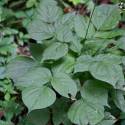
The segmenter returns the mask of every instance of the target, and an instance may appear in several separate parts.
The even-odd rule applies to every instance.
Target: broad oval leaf
[[[74,97],[75,97],[77,92],[77,88],[76,83],[67,75],[69,74],[58,72],[56,73],[55,73],[52,79],[51,83],[54,89],[61,95],[68,98],[70,97],[69,94]]]
[[[45,86],[41,87],[37,88],[39,87],[30,87],[26,89],[25,88],[22,92],[22,97],[24,104],[28,107],[29,111],[31,111],[37,109],[42,109],[47,107],[51,105],[55,102],[56,98],[56,96],[55,92],[51,89]]]
[[[83,100],[79,100],[77,101],[73,104],[69,110],[68,115],[69,119],[75,124],[83,125],[87,125],[88,123],[96,125],[94,124],[96,124],[100,122],[104,117],[104,108],[101,106],[97,104],[91,103],[87,103],[87,102]]]
[[[35,20],[29,25],[28,32],[29,30],[29,34],[31,38],[36,40],[39,41],[49,39],[53,37],[54,37],[55,28],[52,24],[48,24],[44,22],[43,22],[40,20]]]
[[[62,9],[55,4],[44,4],[41,2],[40,6],[37,11],[37,19],[39,19],[43,22],[48,23],[53,23],[57,21],[58,19],[62,17],[63,13]]]
[[[52,43],[48,48],[47,47],[43,53],[42,61],[43,60],[58,60],[60,58],[64,56],[68,53],[68,45],[64,43],[54,42],[56,43]]]
[[[94,62],[96,63],[92,63],[92,64],[89,68],[90,73],[94,76],[93,77],[99,80],[104,81],[110,84],[114,87],[118,89],[123,89],[124,81],[124,77],[121,66],[109,63],[101,62]]]
[[[28,72],[18,79],[16,83],[15,82],[16,86],[25,87],[38,86],[39,87],[43,86],[43,85],[51,80],[51,73],[47,68],[39,67],[35,67],[31,69],[28,71]]]
[[[30,24],[28,30],[29,28],[29,33],[32,39],[34,39],[38,41],[39,41],[52,38],[53,36],[54,38],[55,28],[54,23],[60,18],[61,18],[63,13],[62,9],[57,6],[55,1],[51,2],[53,1],[41,1],[41,2],[36,14],[36,17],[32,23]]]
[[[8,64],[7,69],[7,73],[8,77],[12,78],[14,81],[16,86],[23,87],[37,86],[41,86],[46,83],[50,81],[51,77],[51,71],[50,73],[49,69],[42,67],[38,66],[38,65],[32,58],[26,57],[18,57],[14,59]]]
[[[6,73],[7,71],[7,76],[13,79],[14,81],[15,82],[25,74],[32,68],[35,66],[36,66],[36,64],[32,58],[23,56],[19,56],[11,60],[7,66],[7,70]]]
[[[120,13],[120,11],[117,5],[110,5],[104,4],[96,7],[92,17],[92,21],[95,26],[97,29],[98,30],[109,30],[115,28],[118,24],[121,18]]]
[[[89,80],[87,81],[86,81],[81,89],[81,94],[82,98],[88,101],[89,102],[99,104],[103,106],[108,106],[108,101],[107,103],[108,99],[108,90],[103,86],[101,82],[94,80]]]

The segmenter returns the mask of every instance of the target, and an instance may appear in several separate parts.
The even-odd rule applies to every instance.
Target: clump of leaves
[[[7,76],[13,80],[15,86],[22,91],[22,100],[27,107],[29,112],[29,118],[34,119],[32,123],[34,125],[38,125],[40,124],[34,121],[38,121],[42,124],[46,124],[50,120],[50,116],[52,116],[53,125],[58,125],[62,123],[65,125],[75,124],[82,125],[112,125],[116,122],[122,120],[124,125],[124,117],[122,117],[125,111],[125,102],[124,98],[125,92],[125,81],[124,77],[125,57],[125,47],[124,43],[125,39],[125,31],[119,28],[118,25],[122,18],[120,9],[117,4],[107,4],[97,5],[92,2],[94,6],[91,9],[90,15],[81,15],[74,11],[70,13],[64,14],[63,9],[53,0],[42,0],[36,12],[36,16],[28,28],[29,34],[32,39],[36,40],[36,43],[30,43],[29,46],[32,57],[23,56],[19,56],[10,61],[6,69]],[[119,111],[117,114],[113,112],[114,108]],[[38,115],[43,113],[46,115]]]
[[[1,0],[0,3],[0,125],[12,125],[17,124],[20,120],[22,116],[23,106],[20,100],[20,98],[19,94],[16,90],[13,84],[10,80],[6,78],[6,71],[5,71],[8,61],[15,57],[18,51],[20,52],[18,45],[19,46],[23,46],[28,40],[28,36],[25,30],[25,33],[24,31],[26,26],[29,22],[34,11],[32,7],[34,6],[33,5],[31,2],[31,0],[27,1],[23,1],[17,0],[18,1],[8,0]],[[26,3],[25,8],[27,8],[24,12],[20,5]],[[19,10],[15,11],[15,6],[17,10],[18,9]],[[30,18],[28,18],[29,16],[30,14]],[[36,0],[36,3],[33,4],[36,4],[37,2]]]

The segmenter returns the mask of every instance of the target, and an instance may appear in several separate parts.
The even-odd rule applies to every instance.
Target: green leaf
[[[110,5],[104,4],[96,7],[92,17],[92,21],[95,26],[97,29],[98,30],[109,30],[115,28],[118,24],[121,18],[120,13],[120,11],[117,5]]]
[[[55,32],[55,28],[54,23],[60,18],[61,18],[63,13],[61,8],[59,8],[55,3],[57,2],[53,1],[54,2],[50,1],[49,0],[49,4],[47,1],[41,1],[40,5],[37,11],[36,17],[32,23],[30,24],[28,30],[29,28],[29,33],[31,37],[32,38],[39,41],[52,38],[53,37],[54,37]]]
[[[56,30],[56,37],[59,41],[64,42],[71,42],[73,39],[73,34],[71,30],[70,31],[69,27],[66,26],[68,25],[61,27]]]
[[[125,107],[124,109],[125,105],[125,101],[123,92],[119,90],[113,90],[112,93],[112,98],[116,106],[123,112],[125,112]]]
[[[114,120],[103,120],[102,122],[97,125],[114,125]]]
[[[69,119],[75,124],[83,125],[87,125],[88,123],[91,124],[95,125],[96,124],[100,122],[104,117],[104,108],[101,106],[97,104],[91,103],[89,103],[83,100],[79,100],[77,101],[73,104],[69,110],[68,115]]]
[[[85,3],[89,1],[90,0],[68,0],[70,1],[74,2],[72,3],[76,5],[77,4],[81,3]]]
[[[106,119],[102,120],[99,124],[96,125],[115,125],[113,124],[117,121],[115,120],[104,120]]]
[[[109,63],[101,62],[95,62],[97,63],[92,63],[90,67],[89,66],[89,71],[90,71],[93,77],[99,80],[106,82],[110,84],[114,87],[118,89],[123,89],[124,81],[124,77],[121,66]]]
[[[118,48],[123,49],[121,50],[125,50],[125,36],[124,36],[120,38],[116,44]]]
[[[95,57],[95,61],[109,63],[114,64],[118,65],[116,64],[121,64],[122,62],[122,57],[117,55],[111,54],[100,54],[96,56]]]
[[[111,44],[115,43],[114,42],[113,40],[101,39],[93,39],[89,40],[86,40],[84,44],[84,50],[87,54],[92,55],[96,55],[100,53],[102,53],[106,50],[108,45]]]
[[[71,30],[73,29],[74,25],[74,19],[76,15],[74,14],[76,13],[66,13],[68,14],[64,14],[55,24],[56,29],[58,30],[66,26]]]
[[[32,58],[24,56],[19,56],[11,60],[7,66],[7,70],[6,73],[7,71],[7,76],[13,79],[14,81],[15,82],[25,74],[26,74],[29,70],[37,65]]]
[[[26,89],[25,88],[22,92],[22,97],[24,104],[28,107],[29,111],[31,111],[37,109],[42,109],[47,107],[51,105],[55,102],[56,98],[56,96],[55,92],[51,89],[47,87],[44,86],[42,87],[37,88],[39,87],[30,87]]]
[[[43,125],[47,124],[48,120],[49,122],[50,117],[50,113],[48,109],[47,108],[45,109],[35,110],[31,112],[28,114],[26,119],[28,120],[30,124],[38,125],[42,125],[43,123]]]
[[[124,81],[124,77],[122,69],[120,65],[117,65],[122,63],[122,58],[119,56],[117,56],[109,54],[102,54],[98,55],[92,58],[91,56],[87,55],[80,56],[77,60],[75,67],[75,72],[74,70],[75,74],[77,72],[82,72],[89,71],[92,75],[95,78],[102,81],[106,82],[110,84],[116,88],[119,89],[123,89]]]
[[[52,2],[48,2],[51,4],[45,4],[44,5],[41,1],[40,6],[37,11],[37,19],[41,20],[42,22],[49,23],[53,23],[57,21],[63,14],[63,12],[61,8],[54,4],[52,4],[50,3]]]
[[[54,36],[55,28],[52,24],[48,24],[44,22],[43,22],[39,19],[40,20],[35,20],[30,24],[28,29],[30,37],[33,39],[34,39],[38,41],[49,39],[53,37]]]
[[[93,61],[93,58],[89,55],[85,55],[81,56],[77,59],[74,72],[76,73],[77,72],[83,72],[88,71],[90,65]]]
[[[59,72],[58,72],[56,73],[55,73],[52,79],[51,83],[54,89],[61,95],[65,97],[69,98],[69,94],[74,97],[76,96],[77,91],[77,87],[75,82],[70,78],[68,74]]]
[[[40,44],[29,43],[31,44],[29,44],[30,48],[30,51],[32,55],[36,60],[40,61],[41,59],[42,54],[44,49],[44,45]]]
[[[0,120],[0,125],[15,125],[11,122],[9,122]]]
[[[37,87],[41,87],[42,86],[51,80],[51,73],[47,68],[39,67],[35,67],[31,69],[27,72],[27,73],[20,77],[15,84],[17,85],[15,86],[26,87],[31,87],[32,86]]]
[[[75,68],[75,72],[81,72],[88,71],[89,67],[89,66],[91,63],[102,62],[112,64],[117,64],[115,65],[123,63],[122,62],[122,57],[120,56],[115,55],[111,54],[100,54],[96,56],[94,57],[93,57],[89,55],[83,55],[79,57],[78,58],[76,62]]]
[[[68,52],[68,45],[64,43],[54,42],[56,43],[52,43],[48,48],[46,48],[43,54],[43,56],[42,60],[57,60],[62,57],[66,55]]]
[[[56,38],[61,42],[70,42],[74,39],[73,36],[74,38],[73,30],[73,26],[74,22],[73,22],[75,15],[74,13],[69,13],[64,15],[55,23],[56,31]]]
[[[77,15],[74,20],[74,27],[77,35],[82,38],[85,38],[87,34],[88,39],[89,38],[92,37],[95,31],[95,30],[92,24],[90,22],[90,26],[89,23],[88,19],[87,19],[84,17],[80,15]],[[89,28],[88,30],[88,26],[89,24]]]
[[[69,108],[69,101],[65,98],[61,98],[57,100],[52,107],[53,117],[52,116],[53,124],[56,125],[61,125],[59,124],[68,125],[72,125],[72,124],[68,118],[67,113],[67,112]]]
[[[75,35],[71,43],[70,44],[70,49],[75,52],[79,54],[80,54],[83,46],[82,47],[81,39],[80,39],[76,36]]]
[[[82,98],[88,101],[89,102],[99,104],[103,106],[108,106],[108,101],[107,103],[108,97],[108,91],[107,90],[104,86],[100,85],[104,83],[102,83],[97,81],[89,80],[90,81],[86,81],[81,89],[81,94]]]
[[[51,77],[51,71],[50,73],[49,69],[42,67],[38,66],[38,65],[32,58],[26,57],[18,57],[14,59],[9,63],[7,67],[7,71],[8,77],[12,78],[14,81],[16,86],[23,87],[38,86],[36,87],[41,86],[50,81]]]
[[[117,29],[113,29],[115,30],[107,31],[97,31],[94,35],[95,38],[110,39],[115,37],[122,36],[124,33],[125,35],[125,31],[123,30]]]
[[[57,62],[53,68],[53,72],[58,72],[71,73],[73,70],[75,63],[75,58],[74,57],[70,55],[66,55],[61,61]]]
[[[56,0],[42,0],[40,4],[40,6],[53,5],[57,5],[57,4]]]
[[[5,76],[5,67],[0,66],[0,79],[3,79]]]
[[[30,8],[37,4],[37,0],[28,0],[26,4],[26,7],[29,8]]]
[[[109,112],[105,112],[105,118],[98,124],[96,125],[115,125],[113,124],[117,121],[114,116],[112,116]]]

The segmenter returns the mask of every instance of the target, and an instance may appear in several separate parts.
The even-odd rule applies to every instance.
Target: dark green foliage
[[[125,30],[123,21],[125,21],[124,15],[124,11],[119,8],[117,0],[112,0],[111,4],[101,4],[99,5],[91,0],[82,0],[74,1],[74,4],[81,3],[85,3],[81,6],[86,6],[84,11],[88,11],[82,14],[80,10],[76,9],[77,5],[71,8],[72,11],[65,13],[63,10],[65,6],[69,6],[69,4],[63,1],[49,0],[43,0],[39,1],[35,0],[31,0],[25,1],[20,4],[19,2],[11,2],[10,3],[2,1],[0,5],[2,5],[1,24],[0,55],[0,87],[1,97],[5,96],[1,100],[0,105],[3,113],[4,121],[1,117],[0,125],[7,125],[15,124],[20,125],[44,125],[48,124],[59,125],[61,124],[66,125],[78,124],[77,125],[125,125],[125,80],[124,76],[125,62]],[[21,18],[21,24],[15,25],[12,21],[16,21]],[[18,4],[21,6],[21,10],[16,12],[15,11]],[[28,52],[22,52],[21,48],[26,48]],[[25,8],[22,8],[21,4],[25,5]],[[6,7],[7,4],[10,7]]]

